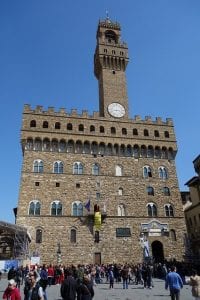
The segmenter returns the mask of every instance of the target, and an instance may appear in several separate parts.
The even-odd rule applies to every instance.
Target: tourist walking
[[[124,288],[128,289],[128,278],[129,270],[127,265],[124,265],[123,269],[121,271],[121,275],[123,283],[123,289],[126,289]]]
[[[197,272],[197,270],[193,269],[192,272],[192,276],[190,278],[188,283],[192,286],[191,293],[192,291],[192,296],[193,296],[195,300],[200,300],[200,277]]]
[[[179,274],[177,273],[176,272],[176,267],[174,266],[171,267],[171,272],[168,273],[166,277],[165,284],[165,289],[168,289],[169,287],[170,292],[171,300],[180,300],[180,291],[182,287],[183,289],[183,283],[181,278]]]
[[[61,295],[64,300],[74,300],[76,299],[77,289],[77,283],[75,279],[72,275],[73,274],[71,270],[66,270],[65,273],[65,278],[62,284],[61,285],[60,291]]]

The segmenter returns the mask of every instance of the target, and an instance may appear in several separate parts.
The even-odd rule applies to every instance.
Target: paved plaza
[[[160,300],[171,299],[169,295],[169,291],[166,291],[164,287],[164,281],[158,279],[154,279],[154,288],[150,289],[145,289],[140,285],[130,284],[128,289],[123,289],[121,283],[115,283],[113,289],[109,289],[109,284],[105,283],[100,284],[94,287],[95,293],[94,300],[142,300],[146,299],[151,300]],[[55,285],[47,288],[48,300],[61,300],[60,293],[60,285]],[[193,299],[191,293],[191,287],[185,284],[181,291],[181,295],[180,300],[188,300]],[[7,279],[2,279],[0,282],[0,299],[2,299],[3,292],[6,287],[7,283]],[[23,300],[23,287],[21,287],[21,294]]]

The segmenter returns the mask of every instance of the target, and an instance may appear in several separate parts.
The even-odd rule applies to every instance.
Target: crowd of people
[[[108,283],[108,288],[111,289],[115,287],[115,284],[121,283],[122,289],[128,289],[130,284],[141,285],[145,288],[150,289],[154,288],[154,278],[159,278],[165,280],[165,288],[170,290],[171,300],[180,300],[180,290],[186,282],[185,279],[186,274],[190,278],[187,283],[192,286],[192,294],[195,300],[200,300],[200,276],[198,276],[198,272],[191,266],[176,262],[176,268],[173,263],[159,263],[143,262],[145,263],[131,264],[126,263],[122,264],[94,265],[80,265],[76,266],[72,265],[67,266],[61,265],[50,265],[37,266],[39,265],[21,267],[17,268],[12,267],[8,273],[8,286],[4,292],[3,299],[16,300],[21,300],[20,291],[23,292],[24,300],[48,300],[47,292],[46,291],[48,286],[56,285],[60,285],[60,291],[61,297],[65,300],[91,300],[94,296],[94,286],[103,283],[101,282]],[[23,288],[19,289],[21,285]]]

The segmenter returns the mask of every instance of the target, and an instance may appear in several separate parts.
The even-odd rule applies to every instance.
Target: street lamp
[[[57,250],[57,264],[60,264],[62,262],[61,255],[60,242],[57,244],[58,249]]]

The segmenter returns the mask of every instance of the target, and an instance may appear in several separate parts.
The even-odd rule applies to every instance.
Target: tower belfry
[[[112,22],[107,16],[106,20],[100,21],[99,22],[96,36],[97,42],[94,58],[94,71],[95,75],[98,80],[99,84],[99,106],[100,116],[104,117],[121,118],[128,118],[128,100],[127,91],[125,70],[128,63],[128,49],[126,43],[122,42],[120,38],[121,31],[120,24],[116,22]]]

